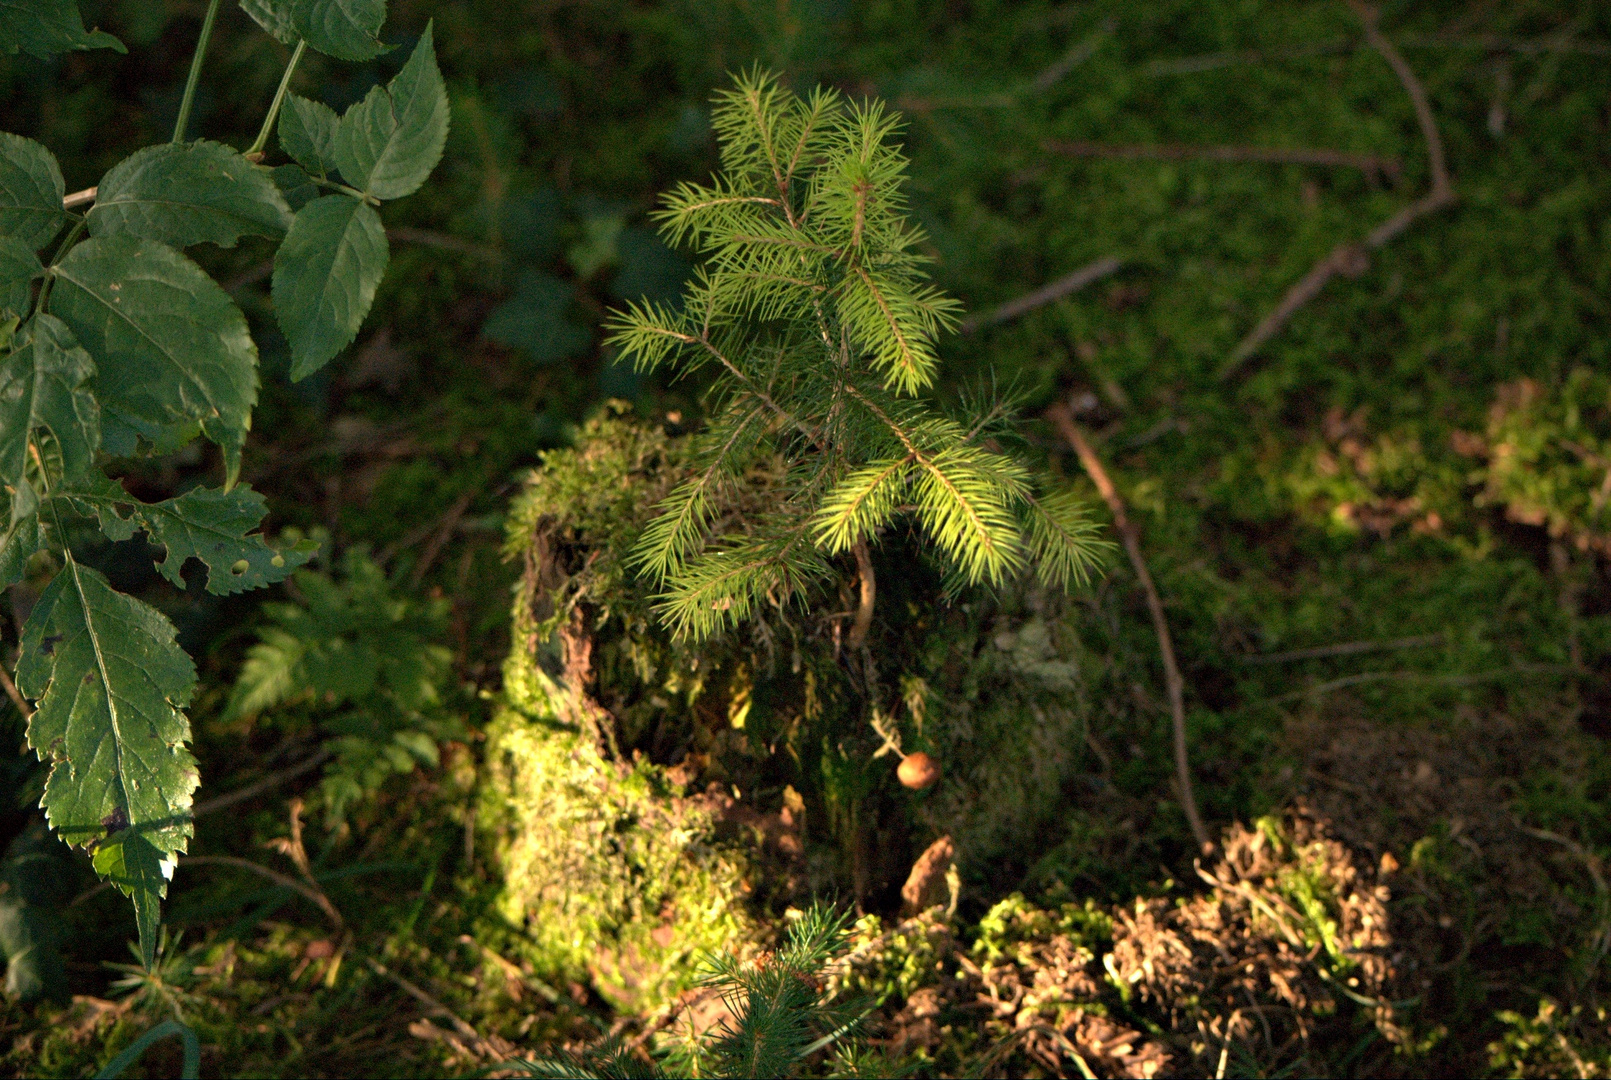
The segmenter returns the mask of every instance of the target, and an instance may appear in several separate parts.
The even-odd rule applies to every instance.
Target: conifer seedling
[[[711,373],[708,425],[698,438],[695,475],[672,491],[634,550],[637,567],[662,587],[659,612],[676,635],[700,639],[745,620],[763,603],[803,602],[811,588],[833,574],[831,559],[855,551],[864,581],[871,571],[865,547],[903,518],[915,522],[955,584],[999,584],[1031,566],[1046,585],[1059,588],[1087,579],[1103,547],[1080,501],[1069,492],[1046,492],[1021,460],[992,448],[1006,411],[992,406],[960,418],[944,414],[919,396],[935,382],[937,337],[956,325],[959,305],[926,282],[922,231],[908,220],[903,190],[905,160],[893,143],[899,120],[876,102],[852,103],[830,89],[800,99],[770,75],[756,71],[719,96],[713,122],[720,141],[722,172],[707,185],[681,184],[657,214],[664,236],[703,255],[704,264],[680,305],[632,304],[614,319],[612,340],[639,368]],[[734,489],[750,464],[779,457],[787,466],[785,489],[775,509],[758,520],[730,513]]]

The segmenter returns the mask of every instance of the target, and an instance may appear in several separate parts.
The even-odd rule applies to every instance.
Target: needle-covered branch
[[[904,159],[893,144],[900,122],[879,103],[849,103],[829,89],[798,99],[769,76],[752,73],[719,97],[713,124],[722,144],[723,174],[706,185],[680,185],[657,215],[666,239],[690,247],[706,260],[681,305],[632,304],[614,317],[612,342],[640,368],[710,373],[709,425],[696,442],[695,476],[673,491],[638,541],[634,562],[663,588],[659,613],[678,634],[702,638],[745,620],[762,604],[800,602],[835,569],[828,560],[854,554],[863,591],[854,638],[870,627],[874,593],[870,548],[896,520],[906,516],[923,532],[948,576],[966,585],[1000,584],[1033,563],[1050,586],[1063,587],[1087,577],[1101,546],[1072,498],[1037,492],[1027,467],[918,399],[938,373],[937,340],[957,325],[959,306],[926,282],[921,232],[905,216]],[[729,511],[746,462],[783,462],[776,511],[756,520]]]

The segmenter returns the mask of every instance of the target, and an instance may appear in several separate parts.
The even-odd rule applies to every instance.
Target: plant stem
[[[255,161],[254,155],[261,155],[276,121],[289,87],[290,81],[306,47],[306,39],[299,39],[286,68],[274,98],[264,120],[262,127],[250,149],[244,155]]]
[[[49,269],[53,269],[60,263],[87,226],[87,219],[81,217],[74,225],[58,249],[50,264]],[[35,302],[34,309],[36,313],[45,311],[49,293],[54,279],[54,274],[47,272]]]
[[[865,644],[873,617],[876,594],[876,581],[869,551],[865,541],[859,541],[853,549],[858,566],[860,601],[847,642],[851,649],[859,648]]]
[[[176,124],[172,143],[183,143],[204,58],[216,19],[220,0],[210,0],[193,57]]]
[[[316,176],[309,176],[311,182],[318,186],[342,193],[370,203],[376,206],[380,205],[378,201],[362,192],[347,185]]]

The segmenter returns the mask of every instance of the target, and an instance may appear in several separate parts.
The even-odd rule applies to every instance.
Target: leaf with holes
[[[10,526],[37,512],[39,500],[28,474],[33,451],[37,452],[37,432],[50,431],[53,443],[49,457],[59,460],[62,478],[70,482],[91,473],[100,439],[99,407],[85,384],[96,373],[92,359],[60,320],[46,313],[33,319],[23,333],[20,346],[0,362],[0,479],[11,499]]]
[[[287,154],[311,173],[325,177],[336,171],[334,147],[338,137],[340,118],[327,105],[292,94],[288,96],[279,119],[278,132],[281,145]]]
[[[191,558],[199,559],[208,569],[207,591],[216,595],[227,595],[274,584],[308,561],[319,547],[316,541],[303,540],[284,550],[271,549],[261,534],[253,533],[267,513],[263,495],[242,484],[229,490],[196,488],[180,496],[150,505],[134,499],[115,481],[96,473],[85,483],[62,493],[79,511],[96,516],[108,537],[115,541],[126,540],[143,528],[152,542],[166,548],[165,558],[155,566],[173,584],[184,589],[183,566]]]
[[[0,236],[0,318],[8,314],[20,317],[29,313],[32,296],[32,282],[43,274],[43,266],[34,251],[25,244],[10,237]]]
[[[86,217],[91,236],[130,234],[181,248],[204,242],[232,248],[241,236],[282,237],[291,222],[291,211],[270,176],[233,149],[218,143],[203,140],[186,144],[167,144],[144,148],[114,166],[99,183],[95,206]]]
[[[178,854],[183,852],[193,831],[190,809],[199,774],[188,748],[191,726],[183,713],[196,683],[195,666],[175,642],[175,626],[155,608],[115,591],[101,575],[70,558],[41,594],[24,628],[16,681],[21,692],[39,703],[27,726],[27,745],[52,766],[42,801],[50,825],[70,844],[94,848],[96,868],[135,902],[142,949],[149,964],[154,949],[159,904]]]
[[[51,311],[65,321],[94,358],[99,372],[92,387],[104,413],[124,426],[105,431],[106,449],[115,454],[133,453],[131,431],[161,446],[171,433],[196,427],[224,450],[229,474],[234,476],[257,393],[257,353],[242,312],[222,289],[187,257],[160,243],[119,235],[79,243],[52,272],[56,279],[50,299]]]
[[[388,50],[377,38],[386,17],[386,0],[292,0],[292,14],[296,30],[314,49],[339,59],[350,61],[366,61]]]
[[[41,60],[70,51],[109,48],[124,54],[127,50],[115,36],[99,31],[86,31],[75,0],[0,0],[0,54],[15,55],[19,50]]]
[[[31,250],[37,251],[53,238],[67,220],[63,207],[65,184],[56,159],[44,146],[21,136],[0,132],[0,234],[16,239]]]
[[[413,193],[420,187],[441,158],[448,131],[450,115],[449,101],[435,57],[433,26],[429,24],[407,63],[386,88],[375,87],[343,116],[334,149],[336,166],[349,184],[381,199],[396,199]]]
[[[353,340],[371,305],[390,256],[384,229],[376,210],[362,201],[341,194],[317,199],[299,211],[276,256],[272,287],[273,306],[280,326],[292,348],[291,378],[298,381],[325,365]]]

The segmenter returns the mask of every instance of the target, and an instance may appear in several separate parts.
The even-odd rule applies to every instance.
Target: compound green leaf
[[[92,388],[106,416],[156,443],[173,430],[198,428],[224,450],[231,474],[236,467],[257,394],[257,353],[243,314],[221,287],[182,254],[157,242],[116,234],[79,243],[51,272],[57,278],[50,297],[51,311],[64,321],[93,356],[99,371]],[[122,451],[108,438],[108,450]]]
[[[335,152],[340,119],[332,109],[322,103],[291,94],[287,96],[279,118],[278,132],[281,145],[286,153],[311,173],[326,176],[336,171]]]
[[[285,198],[290,209],[295,213],[308,203],[319,197],[321,192],[318,186],[301,166],[294,164],[285,164],[273,169],[271,175],[274,182]]]
[[[429,25],[407,63],[386,89],[377,87],[343,116],[335,149],[335,162],[346,182],[380,199],[396,199],[413,193],[420,187],[441,158],[449,127],[450,105],[434,53],[433,26]]]
[[[181,248],[205,241],[231,248],[243,234],[280,238],[289,226],[292,212],[270,177],[229,146],[202,140],[187,144],[165,144],[141,149],[112,168],[100,182],[95,205],[86,218],[91,236],[130,234]]]
[[[128,495],[119,483],[96,473],[87,483],[63,493],[79,510],[96,515],[109,538],[123,541],[143,527],[152,542],[166,548],[166,556],[156,567],[174,586],[186,587],[180,571],[190,558],[200,559],[208,570],[207,592],[226,595],[274,584],[308,561],[319,547],[315,541],[304,540],[285,550],[270,548],[261,534],[253,533],[267,513],[263,495],[242,484],[229,490],[198,488],[157,504],[144,504]]]
[[[199,779],[195,760],[186,747],[191,727],[181,709],[188,704],[196,679],[193,663],[175,642],[175,626],[155,608],[115,591],[101,575],[68,557],[67,564],[42,592],[24,629],[16,681],[20,690],[39,704],[27,727],[28,746],[52,765],[42,801],[49,823],[68,843],[94,847],[95,867],[134,900],[143,950],[149,962],[154,947],[158,907],[177,855],[185,850],[192,828],[190,807]]]
[[[19,50],[40,59],[71,51],[109,47],[122,54],[127,50],[115,36],[99,31],[86,31],[75,0],[0,0],[0,54],[15,55]]]
[[[298,212],[276,258],[271,292],[278,322],[292,349],[291,379],[299,380],[322,367],[353,340],[372,303],[390,256],[384,229],[377,212],[363,201],[340,194],[317,199]]]
[[[34,141],[8,133],[0,133],[0,234],[14,238],[35,252],[53,238],[67,219],[63,206],[65,184],[56,159],[46,148]]]
[[[0,318],[6,315],[25,316],[29,311],[32,295],[31,282],[43,274],[43,267],[33,249],[11,237],[0,236]]]
[[[51,431],[62,466],[63,478],[70,482],[92,471],[100,437],[99,407],[85,384],[96,373],[92,359],[60,320],[46,313],[33,319],[23,333],[21,345],[0,362],[0,479],[11,501],[10,526],[37,512],[39,499],[28,478],[29,448],[41,428]]]
[[[386,17],[386,0],[292,0],[293,19],[296,31],[314,48],[338,59],[353,61],[369,60],[387,50],[377,37]]]
[[[295,25],[293,0],[239,0],[239,6],[264,30],[284,45],[294,45],[299,38]]]

